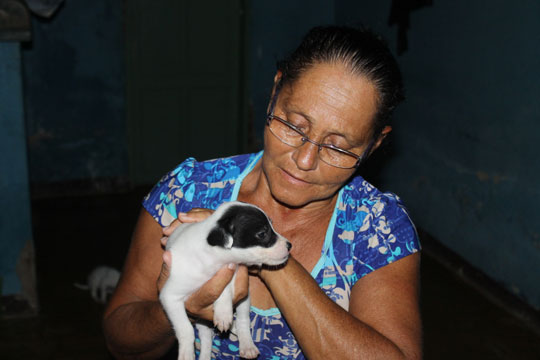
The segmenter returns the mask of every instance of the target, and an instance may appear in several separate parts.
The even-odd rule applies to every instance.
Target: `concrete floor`
[[[105,347],[100,326],[102,306],[93,302],[88,293],[73,286],[73,282],[84,282],[86,276],[94,266],[104,264],[120,269],[128,246],[131,232],[136,219],[141,198],[147,189],[138,189],[133,192],[115,195],[39,200],[33,202],[34,239],[36,244],[39,300],[41,308],[38,316],[26,318],[0,320],[0,359],[6,360],[47,359],[55,360],[68,359],[112,359]],[[424,359],[501,359],[540,360],[540,335],[525,323],[502,308],[495,305],[441,264],[426,251],[423,255],[422,272],[422,293],[421,302],[424,326]]]

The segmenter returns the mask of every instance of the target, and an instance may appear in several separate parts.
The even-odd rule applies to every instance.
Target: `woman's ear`
[[[271,105],[275,95],[277,87],[281,80],[282,76],[282,72],[279,70],[278,69],[274,77],[274,83],[273,85],[269,103],[268,104],[267,109],[267,113],[271,112],[270,111]]]
[[[282,73],[281,70],[277,70],[277,71],[274,77],[274,91],[276,86],[278,84],[282,77]]]
[[[392,127],[388,125],[386,125],[382,130],[379,135],[371,151],[372,154],[381,144],[386,137],[392,130]]]

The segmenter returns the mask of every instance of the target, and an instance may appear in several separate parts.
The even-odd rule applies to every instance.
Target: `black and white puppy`
[[[287,261],[291,244],[286,239],[274,231],[271,222],[263,211],[253,205],[236,201],[222,204],[214,213],[202,222],[182,224],[169,237],[166,247],[171,253],[172,260],[169,277],[160,293],[160,301],[172,325],[179,343],[179,359],[183,360],[194,359],[194,329],[187,316],[184,305],[185,300],[216,273],[221,268],[227,264],[233,263],[251,265],[280,265]],[[240,356],[244,358],[256,358],[259,352],[252,339],[250,328],[250,302],[249,296],[237,305],[235,327],[239,342]],[[221,332],[230,329],[233,321],[233,308],[234,278],[213,305],[214,311],[214,324]],[[211,359],[213,330],[202,323],[196,322],[201,344],[200,359]]]

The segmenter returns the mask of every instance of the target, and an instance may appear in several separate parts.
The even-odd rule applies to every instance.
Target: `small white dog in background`
[[[179,345],[178,360],[190,360],[195,358],[194,347],[195,336],[193,327],[186,313],[184,305],[185,300],[215,274],[222,267],[231,263],[251,265],[281,265],[287,261],[291,244],[285,238],[275,232],[266,214],[256,206],[235,201],[222,204],[210,217],[201,222],[182,224],[172,233],[167,242],[166,250],[170,251],[172,260],[170,268],[170,275],[160,293],[160,301],[173,326]],[[244,358],[257,358],[259,351],[252,339],[250,325],[250,301],[249,296],[237,305],[235,327],[239,342],[240,356]],[[234,278],[214,303],[214,324],[221,332],[230,329],[233,321],[233,310]],[[197,321],[196,326],[199,332],[201,347],[199,359],[207,360],[211,358],[212,349],[213,329]]]
[[[91,296],[96,302],[104,304],[107,300],[107,298],[115,289],[120,277],[120,272],[113,268],[106,266],[98,266],[90,273],[87,279],[87,284],[80,284],[76,283],[73,285],[82,290],[90,290]]]

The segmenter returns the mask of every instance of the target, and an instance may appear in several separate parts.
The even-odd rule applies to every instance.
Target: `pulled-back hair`
[[[373,137],[378,137],[384,126],[389,124],[392,112],[395,108],[404,98],[403,85],[399,68],[396,61],[384,41],[378,36],[366,28],[359,29],[337,26],[321,26],[311,29],[306,35],[297,49],[285,59],[277,63],[278,70],[283,74],[279,86],[294,82],[307,70],[313,66],[321,63],[332,64],[342,64],[354,75],[366,77],[376,87],[378,96],[377,109],[373,126]]]

